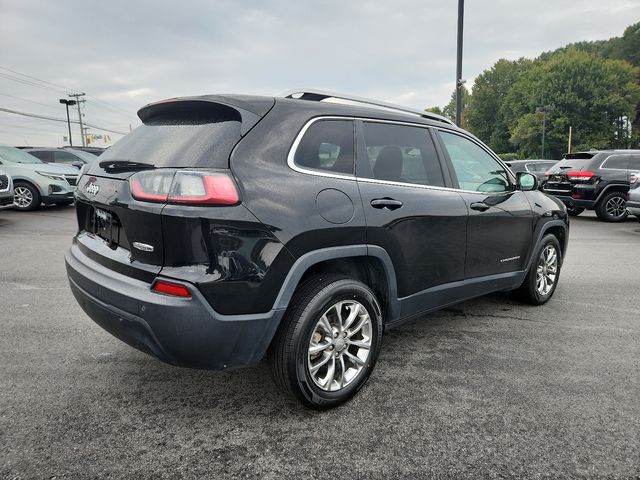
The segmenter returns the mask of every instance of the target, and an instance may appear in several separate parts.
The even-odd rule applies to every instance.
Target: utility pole
[[[462,93],[462,89],[464,81],[462,79],[462,64],[463,42],[463,29],[464,7],[464,0],[458,0],[458,14],[457,37],[457,55],[456,78],[456,107],[455,122],[457,126],[461,126]]]
[[[78,116],[79,120],[81,136],[81,141],[83,148],[86,144],[82,119],[81,104],[85,102],[84,98],[79,98],[85,96],[85,92],[79,93],[70,94],[67,96],[76,98],[76,104],[78,112]]]

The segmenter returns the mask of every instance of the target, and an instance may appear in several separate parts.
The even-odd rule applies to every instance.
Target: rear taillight
[[[588,171],[570,171],[568,172],[567,173],[567,177],[571,180],[585,181],[589,180],[595,175],[594,172]]]
[[[153,284],[152,289],[154,292],[177,297],[186,298],[190,298],[192,297],[191,293],[188,288],[181,284],[174,283],[161,280],[158,280]]]
[[[236,205],[240,200],[237,187],[231,175],[227,172],[211,171],[171,170],[160,170],[139,172],[130,178],[129,182],[132,195],[135,199],[144,201],[191,205]]]

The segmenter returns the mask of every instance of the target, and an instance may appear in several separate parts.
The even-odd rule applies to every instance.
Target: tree
[[[442,110],[439,106],[432,106],[434,107],[429,107],[425,109],[425,111],[439,115],[444,115],[444,114]]]
[[[532,61],[523,58],[516,61],[501,59],[496,62],[491,69],[486,70],[477,77],[473,86],[473,93],[470,99],[466,113],[466,123],[470,131],[487,143],[493,149],[498,152],[507,152],[511,150],[509,142],[509,130],[502,115],[501,106],[507,94],[523,72],[532,65]]]
[[[553,105],[555,110],[547,116],[547,138],[545,150],[550,158],[559,157],[566,151],[568,127],[572,125],[575,148],[606,148],[629,145],[628,130],[620,127],[625,119],[634,119],[636,107],[640,101],[640,86],[637,82],[640,71],[627,62],[615,60],[606,60],[594,53],[589,53],[572,47],[545,60],[537,60],[520,75],[509,91],[500,109],[500,114],[509,127],[510,141],[528,155],[539,152],[533,146],[541,143],[542,123],[535,111],[538,106]]]
[[[466,128],[466,113],[471,95],[468,90],[463,84],[461,90],[462,94],[461,97],[462,101],[461,108],[461,120],[460,124],[462,128]],[[455,122],[456,110],[456,102],[457,94],[455,90],[451,93],[450,101],[443,109],[443,115]]]

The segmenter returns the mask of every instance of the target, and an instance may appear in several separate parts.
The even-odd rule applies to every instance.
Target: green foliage
[[[551,158],[558,158],[566,151],[569,125],[573,127],[574,144],[594,148],[625,147],[630,141],[622,126],[624,118],[633,118],[636,106],[640,103],[640,86],[637,82],[640,72],[627,62],[603,59],[595,54],[570,48],[544,61],[538,61],[515,82],[501,105],[501,112],[511,135],[509,141],[527,156],[539,151],[542,132],[542,113],[535,113],[537,106],[553,105],[554,111],[547,114],[546,137],[546,150]]]
[[[429,107],[425,109],[426,112],[435,113],[433,114],[443,115],[443,113],[442,109],[438,106],[432,106],[434,107]]]
[[[518,79],[532,64],[531,60],[523,59],[512,61],[501,59],[495,63],[491,70],[486,70],[476,78],[466,114],[467,126],[471,132],[486,142],[493,149],[498,152],[510,151],[509,138],[509,130],[501,111],[501,104],[513,85]]]
[[[462,128],[466,128],[466,113],[471,95],[470,95],[469,91],[463,84],[461,90],[462,94],[461,97],[462,101],[461,108],[461,122],[460,124]],[[455,90],[451,93],[450,101],[443,109],[443,115],[455,122],[456,112],[456,104],[457,92]]]
[[[603,41],[575,43],[551,52],[544,53],[535,60],[521,59],[514,61],[502,59],[476,78],[471,95],[465,87],[463,91],[463,106],[462,125],[498,152],[511,152],[521,158],[541,156],[541,149],[543,118],[546,118],[545,158],[558,158],[567,151],[569,126],[573,131],[572,150],[640,147],[640,50],[640,22],[627,28],[622,36]],[[430,110],[455,119],[455,91],[448,105],[441,110]],[[553,111],[544,114],[535,109],[544,106],[553,106]]]

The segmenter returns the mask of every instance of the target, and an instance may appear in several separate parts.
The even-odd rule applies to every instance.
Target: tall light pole
[[[76,104],[76,100],[59,99],[60,104],[65,104],[66,108],[67,121],[68,125],[69,139],[70,146],[73,146],[72,139],[70,123],[69,110],[69,105],[74,105]]]
[[[547,106],[537,107],[535,111],[537,113],[542,113],[543,115],[542,141],[541,152],[541,159],[544,159],[545,142],[546,124],[546,114],[551,112],[555,109],[553,105],[545,105]]]
[[[463,30],[464,8],[464,0],[458,0],[458,14],[457,37],[457,55],[456,78],[456,109],[455,122],[457,126],[461,126],[462,95],[463,80],[462,79],[462,64],[463,42]]]

